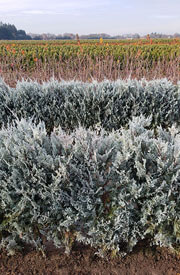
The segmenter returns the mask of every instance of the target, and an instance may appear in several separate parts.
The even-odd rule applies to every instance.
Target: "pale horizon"
[[[22,29],[26,31],[26,33],[32,33],[36,34],[49,33],[56,35],[66,33],[72,33],[81,35],[85,35],[99,33],[106,33],[110,35],[120,35],[132,33],[132,34],[137,33],[141,35],[154,32],[172,35],[175,33],[180,33],[180,4],[180,0],[152,0],[146,2],[142,0],[129,0],[123,1],[111,0],[93,0],[89,1],[77,0],[60,0],[62,1],[53,0],[49,1],[45,0],[26,0],[22,1],[18,0],[0,0],[0,21],[15,25],[18,29]]]

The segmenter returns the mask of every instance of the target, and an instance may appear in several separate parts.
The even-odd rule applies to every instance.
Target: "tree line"
[[[0,40],[29,40],[33,39],[34,40],[74,40],[77,38],[77,34],[69,33],[60,34],[56,35],[49,33],[39,34],[35,34],[31,33],[27,34],[24,30],[17,30],[17,29],[14,25],[8,24],[4,24],[0,21]],[[141,37],[138,33],[132,34],[128,34],[112,36],[108,34],[104,33],[99,33],[101,34],[94,34],[82,35],[78,36],[80,40],[81,39],[101,39],[99,38],[108,39],[135,39],[146,38],[146,35],[142,36]],[[149,34],[149,37],[154,38],[175,38],[180,37],[180,33],[175,33],[174,35],[162,34],[154,32],[154,33]]]

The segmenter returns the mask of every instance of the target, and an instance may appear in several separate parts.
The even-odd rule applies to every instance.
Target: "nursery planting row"
[[[178,251],[180,236],[180,135],[178,129],[173,126],[166,131],[159,127],[155,131],[146,129],[151,123],[151,119],[142,117],[135,117],[129,123],[129,129],[122,129],[108,133],[101,128],[101,132],[88,130],[81,127],[70,134],[65,133],[60,127],[54,129],[50,136],[47,134],[44,123],[33,124],[31,120],[24,120],[16,121],[16,125],[0,129],[0,248],[4,248],[12,255],[25,244],[31,244],[43,251],[43,238],[52,241],[56,247],[64,247],[69,254],[75,241],[89,244],[97,249],[97,254],[103,257],[110,251],[114,255],[124,255],[132,250],[139,241],[146,239],[150,245],[158,245],[168,247]]]
[[[179,112],[180,114],[180,85],[174,85],[165,79],[161,80],[156,80],[148,82],[144,80],[140,81],[130,80],[125,81],[119,80],[114,82],[106,81],[100,83],[96,82],[91,83],[73,82],[63,82],[51,81],[41,85],[35,82],[19,82],[15,88],[10,88],[1,79],[0,86],[0,127],[9,123],[16,119],[26,118],[24,119],[33,118],[34,122],[44,121],[49,134],[54,128],[60,126],[66,131],[71,131],[80,126],[87,128],[91,127],[93,129],[98,125],[109,131],[116,130],[123,126],[127,126],[130,119],[134,116],[144,115],[145,117],[152,116],[152,121],[150,127],[156,127],[160,125],[165,129],[173,124],[180,125]]]

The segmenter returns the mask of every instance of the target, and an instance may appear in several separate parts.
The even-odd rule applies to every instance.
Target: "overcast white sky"
[[[0,22],[13,24],[19,29],[23,29],[28,33],[48,33],[61,34],[66,32],[83,34],[96,33],[107,33],[113,35],[118,34],[133,33],[146,34],[152,32],[157,32],[171,34],[178,32],[180,33],[180,0],[87,0],[16,0],[0,0]]]

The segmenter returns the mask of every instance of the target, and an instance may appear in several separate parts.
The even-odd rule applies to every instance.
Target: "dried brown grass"
[[[30,79],[35,80],[41,83],[50,80],[52,77],[58,80],[79,80],[85,82],[91,82],[93,79],[99,81],[106,79],[112,80],[129,78],[134,79],[140,79],[145,78],[148,80],[166,78],[176,84],[180,79],[180,57],[174,58],[169,60],[165,59],[150,62],[139,57],[127,57],[126,60],[119,62],[111,56],[107,56],[104,58],[98,57],[94,60],[90,57],[83,57],[69,58],[68,60],[60,61],[49,59],[42,63],[40,60],[31,68],[26,65],[22,65],[17,59],[12,65],[7,62],[0,63],[0,74],[8,85],[15,86],[17,82],[23,79]]]

